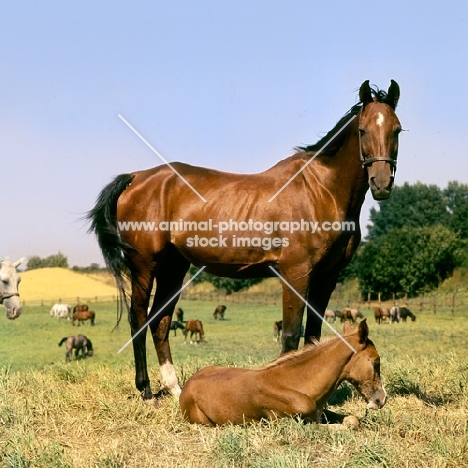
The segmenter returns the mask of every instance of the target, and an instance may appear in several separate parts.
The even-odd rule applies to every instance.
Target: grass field
[[[17,321],[8,321],[0,316],[0,467],[87,467],[285,467],[468,467],[468,365],[467,314],[452,317],[449,312],[420,314],[414,323],[377,326],[369,319],[370,335],[382,357],[382,373],[389,397],[387,405],[380,411],[366,412],[364,401],[347,386],[342,387],[332,400],[334,411],[357,415],[361,420],[360,430],[337,431],[305,424],[292,419],[233,427],[208,428],[188,424],[183,419],[176,401],[171,397],[163,398],[157,408],[141,401],[133,384],[134,374],[131,346],[116,354],[129,338],[129,327],[124,317],[118,329],[112,332],[116,320],[115,303],[96,303],[96,326],[72,327],[70,322],[49,318],[49,307],[28,307]],[[207,343],[198,345],[184,345],[181,333],[171,339],[174,361],[182,385],[197,369],[212,364],[255,367],[277,357],[280,345],[273,341],[272,324],[281,317],[280,307],[228,304],[225,321],[213,321],[212,313],[217,303],[181,302],[186,318],[200,318],[204,324]],[[65,364],[65,350],[56,346],[61,338],[79,332],[85,334],[94,342],[95,357]],[[149,367],[154,392],[159,389],[159,371],[154,350],[149,342],[148,347]]]

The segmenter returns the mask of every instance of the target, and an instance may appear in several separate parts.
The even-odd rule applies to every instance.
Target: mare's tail
[[[59,342],[58,346],[62,346],[62,345],[68,338],[69,337],[65,337]]]
[[[105,261],[110,271],[114,276],[122,298],[128,309],[128,303],[126,299],[124,277],[129,275],[129,253],[134,250],[133,247],[123,241],[119,234],[117,223],[117,201],[124,190],[129,186],[132,181],[134,176],[131,174],[123,174],[116,177],[113,181],[103,188],[97,199],[96,204],[93,209],[89,211],[86,217],[91,223],[89,232],[93,232],[96,236]],[[119,310],[117,325],[121,317],[122,310]]]

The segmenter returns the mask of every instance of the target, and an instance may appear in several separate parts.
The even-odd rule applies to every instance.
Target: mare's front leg
[[[305,335],[304,341],[305,345],[313,345],[315,340],[320,340],[324,314],[331,295],[336,285],[337,274],[330,277],[325,276],[320,278],[315,277],[310,283],[307,298],[307,302],[313,309],[307,307],[307,317]]]
[[[304,277],[297,280],[288,280],[290,286],[283,283],[282,289],[283,305],[283,318],[282,341],[282,349],[281,354],[296,350],[298,349],[300,339],[304,308],[305,304],[296,293],[300,296],[305,299],[307,293],[308,283],[308,277]]]

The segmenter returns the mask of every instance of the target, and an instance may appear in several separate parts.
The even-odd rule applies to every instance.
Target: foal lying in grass
[[[345,324],[343,338],[336,338],[314,346],[308,346],[299,351],[290,353],[259,369],[255,370],[211,366],[203,369],[193,375],[185,385],[179,399],[182,412],[188,421],[213,426],[229,423],[238,424],[269,418],[293,416],[299,416],[309,422],[320,422],[322,413],[326,403],[341,383],[345,380],[351,383],[368,403],[367,407],[371,409],[380,409],[385,403],[387,397],[380,378],[380,357],[373,343],[368,337],[369,330],[367,323],[364,319],[355,331],[351,331],[349,324]]]

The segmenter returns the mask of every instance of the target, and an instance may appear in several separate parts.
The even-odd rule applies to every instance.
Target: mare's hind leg
[[[147,370],[146,341],[147,328],[146,327],[147,311],[153,280],[152,274],[148,268],[141,267],[138,276],[135,273],[132,279],[132,294],[129,318],[131,330],[131,334],[133,338],[132,343],[134,352],[135,366],[136,371],[135,380],[136,387],[142,394],[143,400],[152,399],[153,395]]]
[[[173,313],[180,296],[180,291],[185,275],[188,270],[190,263],[178,252],[172,247],[166,255],[156,274],[156,289],[154,301],[150,312],[149,319],[156,314],[159,314],[150,324],[151,331],[160,366],[162,387],[175,396],[179,395],[181,391],[173,364],[169,342],[169,331]]]

